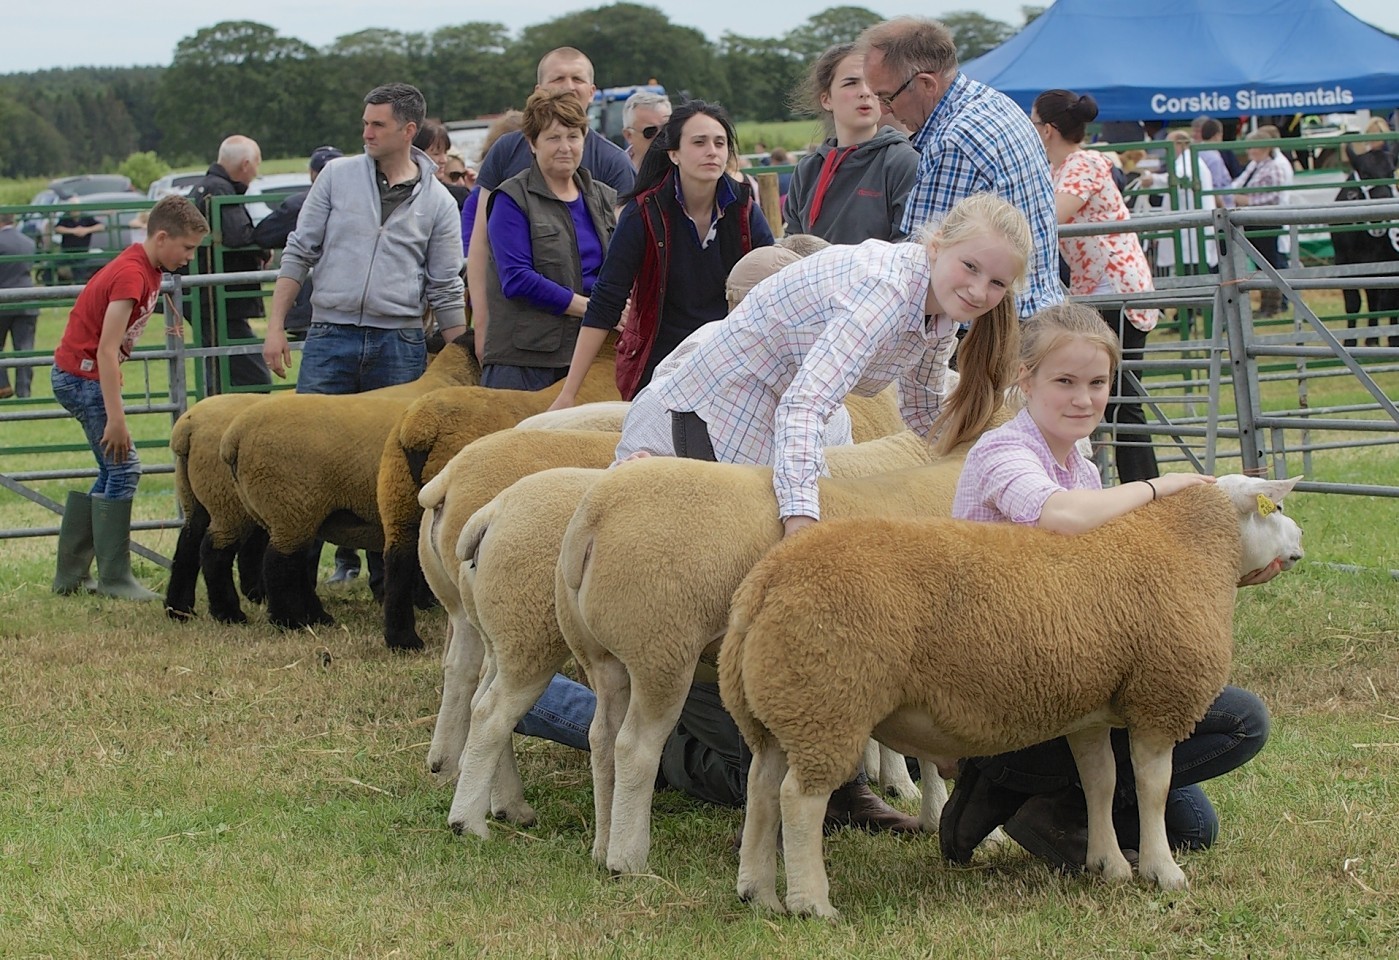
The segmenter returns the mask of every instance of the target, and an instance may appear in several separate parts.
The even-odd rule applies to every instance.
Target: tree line
[[[349,148],[358,142],[361,99],[371,85],[404,79],[424,90],[431,116],[452,120],[494,114],[522,104],[535,82],[535,66],[542,54],[559,45],[579,46],[593,59],[598,87],[658,80],[673,95],[719,100],[740,120],[769,121],[791,119],[790,94],[813,59],[830,44],[849,41],[882,17],[864,7],[833,6],[778,38],[757,38],[726,31],[716,43],[694,28],[677,25],[655,7],[616,2],[527,27],[514,37],[501,23],[468,22],[421,34],[376,29],[347,34],[321,49],[254,21],[227,21],[200,30],[179,42],[168,67],[62,69],[0,77],[0,176],[22,177],[111,170],[132,153],[150,151],[178,167],[210,161],[222,137],[238,131],[259,141],[265,156],[300,156],[327,142]],[[967,11],[942,17],[956,35],[962,59],[970,59],[1010,37],[1018,28]],[[1040,11],[1025,7],[1027,21]]]

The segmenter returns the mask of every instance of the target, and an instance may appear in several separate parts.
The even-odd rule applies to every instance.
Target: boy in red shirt
[[[135,581],[130,570],[130,523],[132,506],[141,466],[126,421],[121,398],[120,363],[128,359],[156,304],[163,272],[173,272],[188,264],[209,228],[204,216],[181,195],[162,199],[150,212],[146,240],[129,247],[92,277],[76,300],[56,352],[51,381],[55,398],[80,421],[99,465],[99,474],[89,493],[70,492],[60,528],[54,592],[66,595],[84,589],[126,599],[149,600],[160,596]],[[95,554],[99,576],[94,583],[88,574]]]

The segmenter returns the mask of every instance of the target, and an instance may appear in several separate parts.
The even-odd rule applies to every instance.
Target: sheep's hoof
[[[533,808],[525,802],[520,804],[493,810],[492,815],[496,818],[516,825],[525,828],[533,827],[537,822],[537,815]]]
[[[261,605],[266,601],[266,589],[260,584],[256,586],[243,588],[243,595],[249,602]]]
[[[786,914],[786,908],[774,890],[761,891],[739,887],[738,895],[741,902],[748,903],[776,914]]]
[[[218,622],[228,624],[245,624],[249,621],[247,616],[240,608],[232,611],[221,611],[219,612],[211,611],[212,618]]]
[[[796,899],[789,895],[786,908],[795,916],[814,917],[834,922],[840,918],[839,912],[827,901],[818,901],[806,902]]]
[[[407,651],[421,651],[425,645],[421,638],[415,632],[385,634],[386,643],[389,649]]]
[[[196,613],[191,609],[183,609],[167,605],[165,611],[168,618],[177,622],[189,622],[196,619]]]
[[[1143,866],[1141,872],[1143,878],[1156,883],[1162,890],[1174,891],[1187,889],[1188,885],[1187,879],[1183,871],[1173,861],[1158,867]]]
[[[1130,864],[1120,851],[1114,851],[1115,855],[1111,854],[1098,858],[1089,858],[1090,869],[1097,873],[1103,881],[1112,884],[1118,884],[1130,881],[1132,877],[1132,870]]]

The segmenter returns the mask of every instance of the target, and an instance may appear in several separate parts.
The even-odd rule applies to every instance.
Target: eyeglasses
[[[891,94],[887,95],[876,95],[876,99],[887,108],[891,108],[893,103],[910,85],[923,72],[917,72],[911,76]]]
[[[447,173],[447,178],[453,182],[461,182],[467,180],[470,175],[467,171],[452,171]]]
[[[642,128],[638,131],[636,128],[630,127],[625,128],[635,133],[639,133],[642,138],[647,140],[651,140],[655,138],[661,129],[661,125],[649,125]]]

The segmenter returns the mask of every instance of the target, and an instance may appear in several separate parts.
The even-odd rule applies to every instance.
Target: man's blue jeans
[[[584,751],[590,750],[588,734],[596,706],[596,698],[592,690],[559,674],[555,674],[546,690],[515,727],[515,733],[554,741]]]
[[[309,328],[302,353],[296,390],[306,394],[353,394],[408,382],[421,377],[426,365],[425,333],[421,327],[393,329],[313,322]]]
[[[102,451],[101,440],[108,423],[100,382],[70,374],[54,366],[51,372],[51,384],[55,399],[79,421],[98,464],[99,472],[89,495],[111,500],[133,500],[141,472],[140,460],[133,445],[128,451],[126,460],[120,463],[111,459]]]

